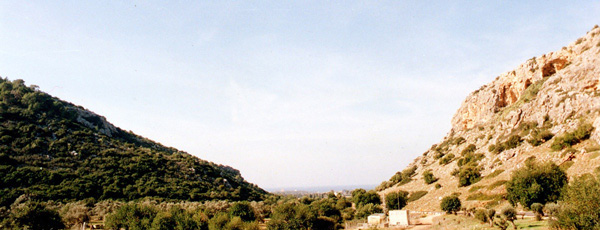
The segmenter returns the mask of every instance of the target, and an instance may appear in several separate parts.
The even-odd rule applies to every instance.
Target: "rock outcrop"
[[[382,195],[394,190],[417,191],[427,191],[427,195],[416,201],[409,203],[408,209],[438,210],[440,198],[455,192],[461,193],[462,200],[467,200],[467,206],[478,206],[495,202],[502,202],[501,196],[505,191],[501,182],[509,179],[511,171],[522,166],[525,160],[533,156],[539,160],[571,165],[567,172],[570,177],[593,171],[600,165],[600,125],[600,28],[596,26],[583,37],[555,52],[532,58],[511,71],[502,74],[490,83],[471,93],[462,104],[452,119],[452,128],[444,139],[415,160],[409,167],[417,167],[416,174],[411,182],[401,185],[397,184],[389,187],[390,182],[384,183],[379,188]],[[467,158],[477,155],[480,159],[475,161],[483,179],[472,186],[459,186],[455,175]],[[565,149],[552,148],[552,143],[558,137],[579,128],[593,126],[588,137]],[[424,183],[422,173],[429,170],[439,179],[436,186]],[[485,198],[474,198],[475,193],[483,194]]]

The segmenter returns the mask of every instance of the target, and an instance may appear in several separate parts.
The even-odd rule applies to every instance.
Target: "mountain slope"
[[[490,83],[471,93],[465,100],[452,119],[452,128],[445,138],[411,163],[405,171],[399,173],[378,187],[381,195],[394,191],[401,190],[412,192],[425,191],[426,195],[408,205],[407,209],[418,210],[438,210],[441,197],[457,192],[468,207],[495,205],[503,201],[505,190],[503,183],[509,179],[512,171],[522,166],[526,159],[533,157],[540,161],[553,161],[567,171],[569,177],[592,172],[600,165],[600,82],[600,28],[596,26],[583,37],[558,51],[530,59],[513,70],[502,74]],[[425,172],[430,172],[438,181],[430,184],[425,183],[423,176]]]
[[[267,193],[258,187],[245,181],[236,169],[202,160],[187,153],[160,144],[120,129],[107,122],[105,118],[83,108],[53,97],[39,90],[35,86],[27,87],[22,80],[11,81],[0,78],[0,176],[0,205],[7,205],[20,195],[26,193],[43,200],[77,200],[89,198],[100,199],[135,199],[149,196],[169,199],[198,201],[213,199],[242,200],[260,200]]]

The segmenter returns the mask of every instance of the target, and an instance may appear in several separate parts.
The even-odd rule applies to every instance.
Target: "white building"
[[[376,213],[369,216],[368,215],[368,219],[367,223],[370,225],[377,225],[385,223],[386,217],[387,216],[383,213]]]
[[[389,212],[389,223],[390,225],[401,226],[406,226],[410,225],[409,211],[407,210],[392,210],[390,211]]]

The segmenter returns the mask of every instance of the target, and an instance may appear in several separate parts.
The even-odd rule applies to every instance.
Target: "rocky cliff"
[[[497,204],[503,202],[504,187],[503,183],[510,178],[510,173],[515,169],[520,167],[527,158],[533,157],[543,161],[554,161],[566,170],[570,177],[595,170],[600,164],[600,89],[600,28],[596,26],[581,38],[557,51],[529,59],[515,69],[499,75],[494,81],[469,94],[452,119],[452,129],[442,141],[426,151],[409,166],[415,172],[404,176],[412,179],[399,180],[395,179],[382,183],[379,188],[381,196],[391,191],[402,190],[411,192],[426,191],[426,195],[416,201],[410,202],[407,208],[414,210],[438,210],[441,197],[457,192],[468,207]],[[465,184],[459,180],[459,175],[464,168],[469,166],[476,169],[480,177]],[[425,171],[432,173],[438,182],[428,184],[422,179]],[[402,178],[403,173],[399,172],[395,178]]]

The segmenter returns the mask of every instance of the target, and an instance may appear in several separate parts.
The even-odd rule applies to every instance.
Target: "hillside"
[[[440,198],[457,192],[467,208],[498,204],[502,202],[505,193],[504,182],[509,179],[512,171],[522,166],[526,159],[533,157],[540,161],[553,161],[567,171],[569,177],[592,172],[600,165],[600,72],[600,28],[596,26],[582,37],[560,50],[530,59],[516,68],[500,75],[494,80],[471,93],[462,104],[452,119],[452,128],[442,141],[434,145],[411,163],[403,172],[399,172],[388,181],[384,181],[378,188],[380,195],[399,190],[425,195],[416,201],[410,202],[406,208],[412,210],[439,210]],[[423,178],[424,174],[437,181],[427,184]]]
[[[22,80],[9,80],[0,78],[0,176],[0,206],[10,205],[20,194],[30,194],[41,200],[70,201],[91,198],[98,200],[109,199],[119,199],[130,200],[149,196],[166,199],[200,201],[217,199],[230,200],[261,200],[266,192],[260,188],[244,180],[239,171],[230,167],[208,162],[176,149],[167,147],[114,126],[103,117],[80,107],[51,96],[41,91],[35,86],[27,87]]]

